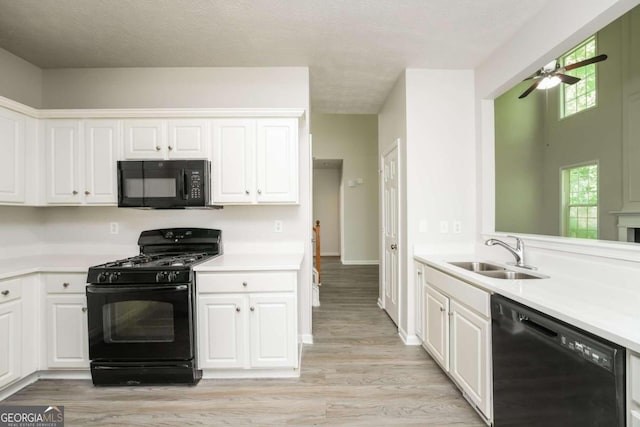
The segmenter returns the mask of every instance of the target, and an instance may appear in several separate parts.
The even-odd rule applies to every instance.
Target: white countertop
[[[278,254],[239,254],[224,254],[211,260],[198,265],[194,267],[194,271],[199,272],[241,271],[249,271],[253,270],[264,271],[289,270],[300,270],[304,254],[302,253]]]
[[[455,276],[478,287],[504,296],[637,352],[640,352],[640,283],[637,289],[622,286],[618,286],[614,283],[602,283],[578,279],[567,272],[546,271],[542,270],[530,272],[489,260],[479,259],[471,255],[440,256],[432,255],[414,255],[415,259],[437,269]],[[491,278],[451,265],[448,261],[482,261],[505,266],[506,268],[550,277],[542,279],[508,280]]]
[[[3,279],[28,274],[46,272],[78,272],[87,273],[89,267],[110,261],[116,259],[122,258],[121,255],[70,254],[66,255],[55,254],[53,255],[41,255],[27,256],[10,259],[0,259],[0,279]]]

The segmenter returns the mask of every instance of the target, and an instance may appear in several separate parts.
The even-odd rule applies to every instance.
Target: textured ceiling
[[[0,0],[0,46],[42,68],[100,67],[239,66],[306,66],[310,68],[312,111],[317,112],[342,113],[377,113],[398,75],[404,68],[475,68],[550,0],[168,0]]]

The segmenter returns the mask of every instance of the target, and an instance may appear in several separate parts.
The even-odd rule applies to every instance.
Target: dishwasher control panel
[[[581,355],[584,359],[589,361],[608,370],[612,370],[612,355],[597,349],[583,341],[574,338],[565,334],[561,334],[560,339],[561,346],[572,352],[572,353]]]

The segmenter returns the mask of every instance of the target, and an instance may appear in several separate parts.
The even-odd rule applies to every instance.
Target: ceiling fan
[[[555,86],[561,82],[571,85],[575,84],[581,80],[579,78],[565,74],[565,72],[591,64],[603,61],[607,59],[607,54],[603,54],[581,61],[561,67],[560,68],[559,62],[555,59],[543,67],[532,76],[523,81],[534,80],[534,83],[517,98],[521,99],[527,96],[534,90],[539,87],[543,89],[547,89]]]

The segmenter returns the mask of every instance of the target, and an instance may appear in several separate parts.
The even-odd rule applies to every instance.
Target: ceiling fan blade
[[[563,83],[565,83],[571,85],[575,84],[581,80],[582,79],[564,74],[558,73],[553,75],[557,76]]]
[[[534,90],[535,90],[542,80],[539,80],[535,82],[525,91],[517,98],[521,99],[527,96]]]
[[[597,56],[565,66],[563,67],[563,71],[568,71],[594,63],[600,62],[606,60],[608,56],[606,54],[602,54]]]

